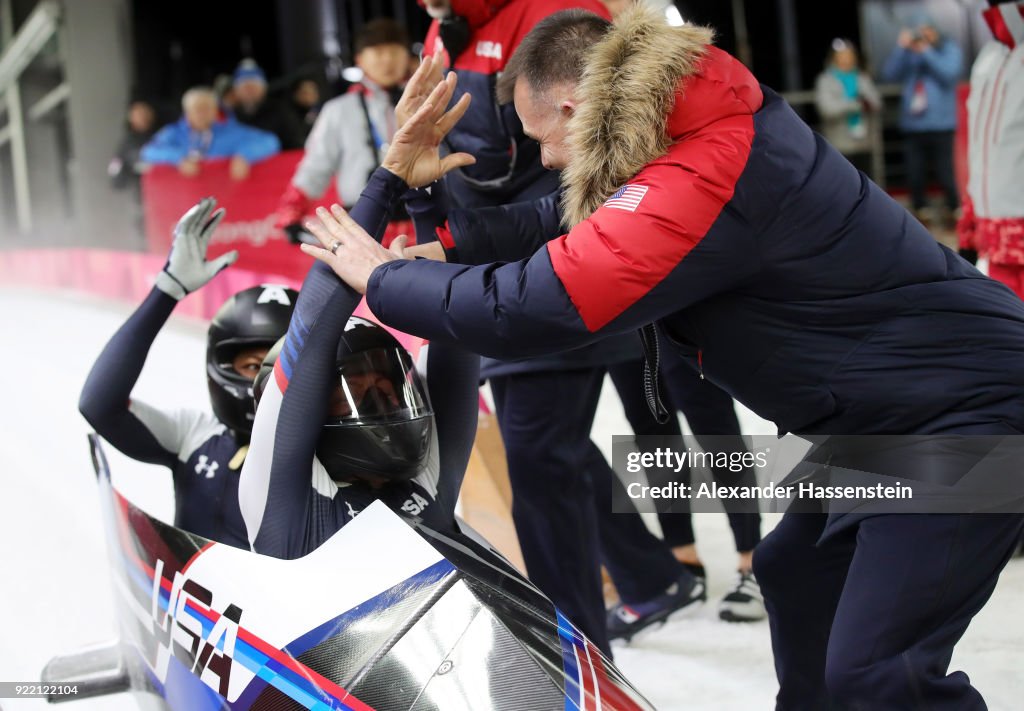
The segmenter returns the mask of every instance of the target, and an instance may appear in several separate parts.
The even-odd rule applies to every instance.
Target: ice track
[[[85,441],[87,426],[76,411],[79,389],[99,350],[132,309],[127,306],[69,294],[0,289],[0,332],[2,339],[0,430],[0,557],[3,565],[0,596],[0,680],[34,681],[51,655],[115,636],[115,625],[97,493]],[[709,604],[695,618],[674,622],[630,648],[616,650],[616,661],[633,683],[662,711],[772,709],[775,684],[767,623],[732,625],[717,621],[715,603],[732,581],[735,560],[725,516],[708,514],[695,517],[696,534],[709,575]],[[1016,559],[1006,569],[992,599],[958,647],[951,668],[967,670],[993,710],[1019,709],[1024,691],[1024,560]],[[192,320],[174,319],[157,340],[135,395],[165,407],[186,407],[208,402],[204,373],[205,326]],[[169,521],[173,512],[170,478],[165,469],[134,463],[108,447],[115,483],[130,499],[157,516]],[[611,434],[629,432],[612,388],[607,387],[598,412],[594,440],[609,454]],[[135,703],[126,697],[74,702],[68,711],[135,709]],[[746,434],[771,434],[773,426],[746,411],[740,413]],[[45,707],[44,700],[1,700],[4,711]]]

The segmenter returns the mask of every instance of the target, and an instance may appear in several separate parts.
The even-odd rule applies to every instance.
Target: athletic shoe
[[[706,599],[706,591],[703,581],[699,580],[687,570],[663,593],[651,600],[641,603],[629,605],[619,602],[608,611],[607,624],[609,640],[628,643],[642,631],[663,625],[672,618],[683,616],[699,608]]]
[[[731,622],[749,622],[761,620],[767,616],[759,586],[752,572],[739,572],[737,582],[730,592],[723,598],[719,605],[719,615],[720,619]]]

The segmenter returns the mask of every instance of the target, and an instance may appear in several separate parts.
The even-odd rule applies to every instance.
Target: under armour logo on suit
[[[207,455],[200,455],[200,456],[194,471],[198,474],[203,474],[205,471],[205,478],[213,478],[219,466],[219,462],[215,461],[210,461]]]

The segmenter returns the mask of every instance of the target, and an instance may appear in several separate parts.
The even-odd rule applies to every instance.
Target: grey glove
[[[185,213],[174,228],[172,247],[166,264],[156,279],[156,287],[173,298],[179,300],[208,283],[222,270],[234,263],[238,257],[238,251],[231,251],[211,261],[207,261],[206,254],[213,232],[225,214],[223,209],[214,210],[216,199],[206,197]]]

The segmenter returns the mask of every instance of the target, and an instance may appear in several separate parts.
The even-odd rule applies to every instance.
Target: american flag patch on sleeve
[[[624,210],[631,212],[635,212],[642,200],[648,190],[648,186],[638,185],[626,185],[614,193],[604,204],[605,207]]]

